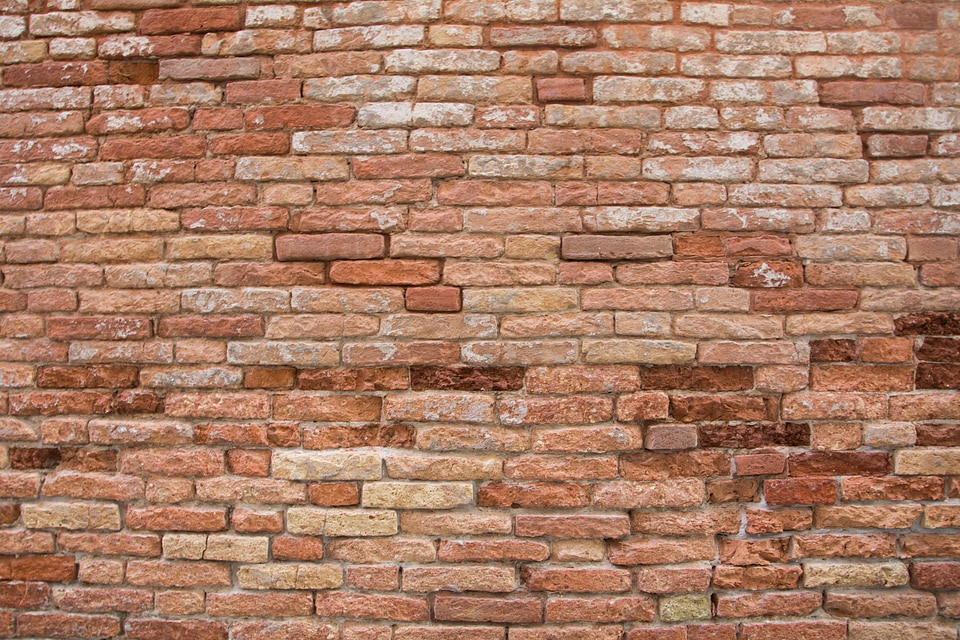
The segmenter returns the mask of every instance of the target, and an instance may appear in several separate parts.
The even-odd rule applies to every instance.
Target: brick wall
[[[388,0],[271,4],[165,0],[4,0],[0,19],[0,636],[162,640],[956,640],[960,605],[960,55],[960,9],[953,3],[711,4],[671,0]]]

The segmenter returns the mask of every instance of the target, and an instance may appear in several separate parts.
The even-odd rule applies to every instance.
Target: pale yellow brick
[[[292,534],[309,535],[320,535],[353,537],[393,535],[397,533],[397,516],[395,511],[366,509],[327,509],[311,507],[291,507],[287,513],[287,531]]]
[[[121,526],[119,507],[115,504],[107,503],[83,502],[49,502],[25,504],[21,506],[21,516],[26,527],[32,529],[66,529],[119,530]]]
[[[381,478],[381,457],[379,453],[368,451],[309,451],[278,449],[272,455],[272,469],[274,477],[296,480],[375,480]]]
[[[268,561],[268,554],[269,539],[264,536],[247,536],[228,534],[211,534],[207,539],[206,549],[204,553],[204,559],[234,562],[256,563]]]
[[[343,570],[341,566],[333,564],[319,564],[278,563],[245,566],[239,567],[237,571],[238,587],[245,589],[298,589],[309,590],[332,589],[337,588],[343,585]]]
[[[425,482],[376,482],[364,484],[362,495],[363,506],[375,508],[416,509],[448,509],[473,503],[473,484],[464,482],[433,483]]]
[[[171,533],[163,536],[162,544],[163,554],[164,558],[173,559],[198,560],[202,559],[206,546],[207,534]]]
[[[906,585],[909,581],[909,575],[906,564],[899,562],[808,562],[803,564],[803,582],[805,587],[824,587],[828,586],[849,587],[896,587]]]

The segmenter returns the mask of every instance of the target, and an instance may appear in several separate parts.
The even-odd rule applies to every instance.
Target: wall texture
[[[0,636],[153,640],[956,640],[960,605],[960,73],[960,7],[954,4],[709,4],[654,0],[387,0],[275,4],[158,0],[2,0],[0,20]]]

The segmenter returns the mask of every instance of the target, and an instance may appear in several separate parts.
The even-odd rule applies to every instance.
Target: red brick
[[[118,208],[142,206],[145,202],[145,193],[142,187],[135,185],[121,186],[102,186],[85,187],[55,186],[47,190],[44,199],[44,206],[49,209],[66,209],[95,208],[107,205]]]
[[[621,597],[575,598],[552,598],[547,601],[545,613],[546,621],[566,623],[588,622],[599,623],[632,622],[651,622],[654,618],[656,608],[654,599],[648,596],[623,596]]]
[[[539,78],[536,83],[538,99],[542,102],[581,102],[586,100],[586,90],[584,78]]]
[[[412,154],[408,155],[388,156],[372,158],[355,158],[352,163],[354,176],[361,179],[404,178],[444,178],[464,175],[466,171],[463,162],[459,156],[443,154]]]
[[[810,289],[797,291],[756,291],[751,294],[751,310],[758,313],[812,312],[819,311],[832,311],[852,309],[856,307],[859,296],[858,292],[854,290],[815,290]]]
[[[388,260],[379,261],[365,261],[333,262],[330,266],[329,275],[331,282],[356,285],[360,284],[371,285],[420,285],[436,283],[440,279],[439,262],[431,260]],[[376,239],[381,236],[371,236]]]
[[[272,539],[272,553],[275,560],[300,560],[311,561],[323,559],[323,545],[322,540],[308,537],[281,536],[277,536]]]
[[[51,87],[81,85],[95,85],[107,83],[107,64],[102,62],[46,62],[35,64],[11,65],[4,70],[4,84],[11,87]]]
[[[312,483],[308,488],[309,501],[313,504],[324,506],[348,506],[360,504],[360,496],[358,486],[354,483],[340,482]]]
[[[0,585],[0,606],[7,608],[33,609],[41,608],[50,601],[50,586],[40,582],[5,582]]]
[[[844,81],[840,82],[826,82],[821,89],[821,99],[824,104],[872,104],[877,103],[919,105],[924,104],[926,90],[923,84],[900,82],[877,82]]]
[[[217,155],[278,155],[287,153],[290,145],[288,136],[284,134],[262,133],[246,133],[248,134],[226,135],[210,139],[210,153]]]
[[[218,284],[224,286],[287,286],[298,285],[305,286],[323,284],[325,280],[325,265],[312,263],[274,263],[270,264],[248,263],[221,263],[214,270],[214,281]]]
[[[158,329],[158,335],[162,337],[195,337],[218,338],[237,338],[259,336],[264,335],[264,326],[261,316],[248,315],[244,316],[186,316],[168,317],[161,319]]]
[[[461,308],[461,302],[460,289],[456,287],[438,286],[418,287],[407,289],[405,293],[405,308],[410,311],[433,312],[458,312]]]
[[[233,103],[264,104],[275,102],[295,101],[300,98],[301,81],[294,79],[287,79],[258,80],[239,81],[227,83],[225,94],[226,102]]]
[[[724,590],[750,590],[754,591],[772,589],[793,589],[797,587],[802,573],[801,567],[790,565],[760,565],[756,566],[717,566],[714,573],[714,588]]]
[[[38,368],[37,375],[37,386],[49,388],[127,388],[137,386],[138,382],[138,370],[135,366],[121,365],[93,365],[89,366],[43,366]]]
[[[885,15],[888,22],[894,29],[936,29],[938,25],[938,13],[936,7],[922,5],[906,4],[889,6],[886,8]]]
[[[329,640],[335,632],[335,627],[321,621],[305,620],[280,620],[278,621],[256,621],[236,622],[231,625],[231,634],[234,640]]]
[[[810,622],[771,623],[758,623],[744,624],[741,628],[740,637],[745,640],[843,640],[846,636],[846,623],[841,621],[812,621]]]
[[[798,616],[810,614],[821,606],[822,596],[820,592],[806,591],[800,591],[791,593],[763,593],[740,595],[720,595],[716,602],[716,616],[724,618],[741,618],[772,615],[785,616]],[[798,638],[808,637],[799,634]]]
[[[384,619],[396,621],[413,621],[426,620],[428,616],[428,607],[426,599],[403,596],[371,595],[339,592],[318,593],[316,604],[316,614],[323,617],[342,617],[376,619]]]
[[[960,563],[942,562],[914,562],[911,567],[911,586],[917,589],[957,589],[960,584]]]
[[[630,571],[615,569],[552,569],[533,567],[525,567],[521,572],[521,579],[531,591],[572,592],[622,592],[630,589],[632,582]]]
[[[146,11],[141,18],[139,27],[141,32],[148,35],[196,32],[197,33],[234,30],[240,28],[240,12],[237,8],[225,7],[212,7],[208,8],[152,9]]]
[[[129,619],[125,625],[126,636],[134,640],[227,640],[227,628],[225,624],[220,622],[199,620],[186,620],[182,621],[162,619]]]
[[[447,181],[440,183],[437,192],[437,199],[440,204],[455,205],[488,205],[497,206],[508,201],[515,206],[551,204],[553,199],[552,190],[548,182],[477,181]]]
[[[769,479],[764,481],[764,497],[768,504],[775,505],[814,504],[834,504],[837,499],[837,481],[832,478],[804,478],[802,479]]]
[[[322,129],[328,129],[348,126],[353,120],[355,113],[355,108],[350,105],[308,105],[266,106],[249,109],[244,113],[244,121],[249,129],[297,129],[301,128]]]
[[[199,509],[175,507],[142,507],[127,509],[127,526],[133,529],[146,529],[158,531],[218,531],[226,529],[226,512],[221,509]]]
[[[72,556],[21,556],[10,558],[10,578],[14,580],[53,582],[70,582],[76,579],[77,573],[76,559]]]
[[[276,241],[277,258],[282,261],[317,260],[325,261],[346,259],[357,260],[383,257],[385,249],[383,236],[374,234],[342,234],[334,233],[318,235],[286,235],[278,237]]]
[[[37,613],[27,612],[19,615],[17,627],[20,635],[31,636],[41,636],[61,638],[72,637],[87,637],[116,636],[120,634],[121,625],[118,617],[106,615],[88,615],[52,612]]]
[[[790,26],[794,28],[813,30],[824,29],[838,29],[844,27],[846,23],[845,12],[839,7],[797,7],[789,12],[791,17]]]
[[[885,134],[871,135],[867,140],[867,153],[872,157],[888,158],[913,157],[925,155],[927,151],[928,139],[927,135]]]
[[[492,622],[522,624],[536,623],[542,620],[542,604],[539,599],[527,598],[476,598],[439,594],[434,601],[434,614],[437,620],[446,621],[475,622]]]
[[[224,131],[243,128],[243,112],[237,108],[199,108],[194,112],[193,119],[193,129],[196,131]]]
[[[519,484],[500,482],[492,482],[480,487],[477,494],[477,504],[486,507],[511,508],[544,508],[583,507],[588,505],[590,501],[588,485],[569,483],[536,482]]]

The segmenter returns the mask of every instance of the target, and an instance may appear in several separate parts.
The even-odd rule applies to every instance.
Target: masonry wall
[[[3,0],[0,25],[0,637],[154,640],[956,640],[960,605],[960,47],[960,9],[952,3],[721,4],[652,0],[393,0],[272,4],[162,0]]]

